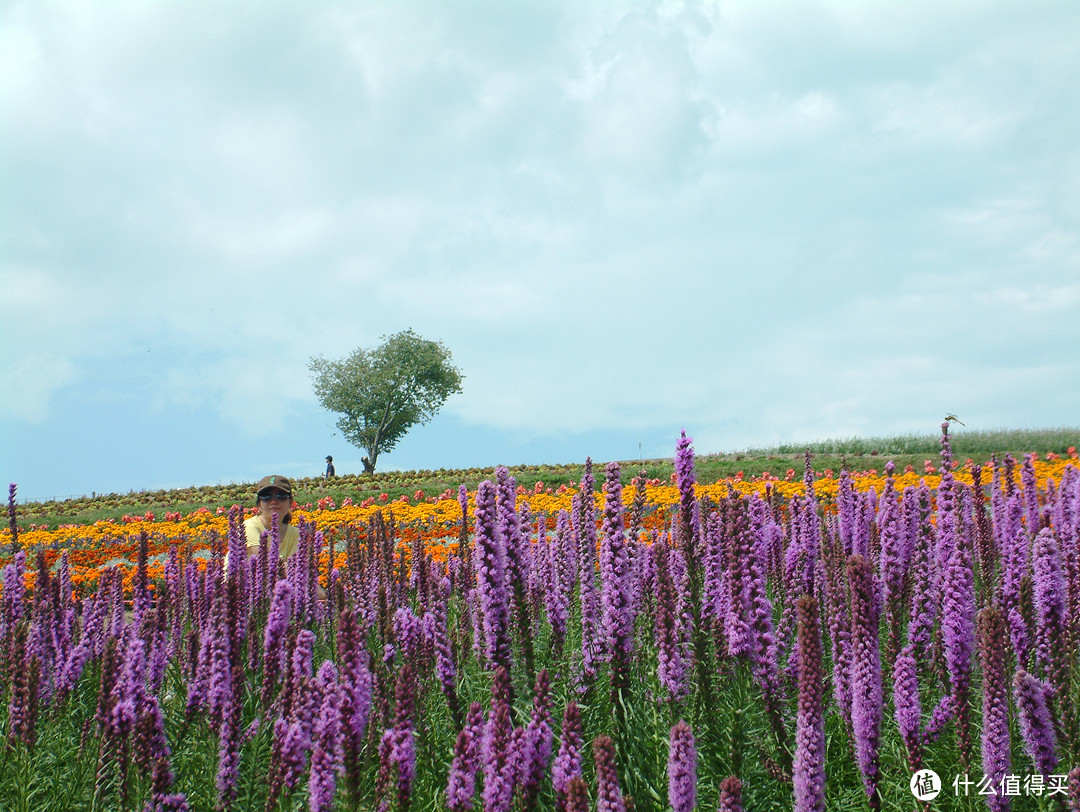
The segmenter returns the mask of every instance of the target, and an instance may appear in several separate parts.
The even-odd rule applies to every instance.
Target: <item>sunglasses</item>
[[[276,501],[280,502],[291,501],[291,496],[287,494],[276,492],[277,493],[261,494],[259,497],[262,502],[272,502]]]

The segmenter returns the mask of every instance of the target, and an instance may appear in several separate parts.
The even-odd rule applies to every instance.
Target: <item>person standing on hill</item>
[[[331,455],[327,455],[326,458],[327,466],[325,475],[325,479],[329,480],[335,476],[335,469],[333,463],[333,459]]]

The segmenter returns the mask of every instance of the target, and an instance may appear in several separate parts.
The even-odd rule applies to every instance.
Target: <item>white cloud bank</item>
[[[1080,162],[1076,40],[1080,11],[1066,4],[633,3],[499,4],[378,3],[302,6],[15,2],[0,9],[0,102],[10,121],[1,162],[0,259],[4,430],[37,420],[71,426],[79,416],[51,409],[59,394],[116,393],[137,383],[180,420],[196,405],[251,436],[272,436],[313,404],[305,369],[309,355],[339,356],[406,327],[447,342],[466,375],[465,391],[446,406],[464,424],[532,435],[684,425],[717,448],[848,433],[932,430],[944,408],[983,424],[1075,423],[1080,329]],[[1036,396],[1024,388],[1036,368],[1056,379]]]

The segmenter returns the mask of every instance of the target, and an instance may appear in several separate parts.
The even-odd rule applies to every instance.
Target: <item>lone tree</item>
[[[320,356],[312,357],[309,362],[315,393],[324,409],[342,414],[336,425],[349,442],[368,453],[362,460],[365,474],[373,474],[380,452],[389,452],[414,424],[425,424],[435,415],[450,395],[461,391],[462,374],[451,363],[451,353],[442,343],[423,339],[410,329],[383,338],[383,343],[371,350],[359,348],[340,361],[331,361]]]

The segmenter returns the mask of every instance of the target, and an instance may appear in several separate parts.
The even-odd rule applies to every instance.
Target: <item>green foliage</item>
[[[743,472],[746,479],[766,472],[782,478],[789,467],[801,478],[804,452],[811,451],[815,470],[882,470],[885,462],[892,460],[900,471],[909,463],[920,471],[926,458],[936,461],[940,448],[940,435],[921,437],[911,436],[841,439],[750,450],[743,452],[699,455],[694,462],[699,482],[711,482]],[[62,523],[90,524],[97,520],[153,512],[176,511],[186,514],[200,507],[216,508],[253,504],[254,482],[118,494],[100,494],[94,497],[18,504],[18,524],[24,530],[30,523],[54,527]],[[339,505],[346,496],[357,502],[386,493],[391,500],[423,490],[429,497],[464,484],[472,491],[481,480],[494,478],[494,466],[463,469],[392,471],[364,474],[342,474],[327,482],[321,477],[292,479],[297,502],[302,505],[329,496]],[[991,453],[1010,453],[1019,460],[1027,452],[1065,454],[1070,446],[1080,447],[1080,428],[983,432],[960,430],[950,434],[954,456],[961,459],[970,456],[984,463]],[[584,472],[582,463],[509,466],[509,473],[528,491],[539,481],[548,487],[576,486]],[[646,477],[668,481],[674,469],[671,459],[623,460],[623,484],[644,469]]]
[[[367,451],[365,472],[373,473],[380,453],[391,451],[413,425],[426,423],[435,415],[450,395],[461,391],[462,374],[451,363],[451,353],[442,343],[423,339],[410,329],[384,338],[383,344],[371,350],[359,348],[337,362],[318,356],[310,360],[314,391],[324,408],[341,415],[336,425],[348,442]]]
[[[1069,446],[1077,446],[1080,439],[1080,428],[1074,427],[1010,430],[973,430],[958,428],[954,425],[949,434],[954,457],[966,456],[1029,452],[1064,454]],[[936,455],[940,450],[941,433],[921,435],[911,434],[885,437],[861,437],[837,438],[805,443],[783,443],[771,448],[747,450],[746,456],[758,456],[770,454],[800,454],[809,450],[813,455],[882,456],[895,461],[897,456],[924,455]]]

